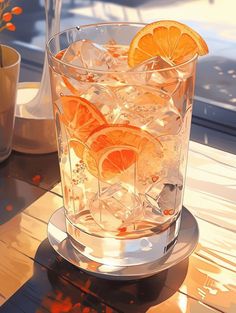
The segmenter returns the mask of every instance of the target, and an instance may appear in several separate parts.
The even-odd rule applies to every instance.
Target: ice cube
[[[152,208],[152,212],[157,214],[161,214],[162,213],[158,205],[157,199],[152,197],[151,195],[147,194],[145,194],[146,205],[147,207],[151,207]]]
[[[180,207],[182,196],[182,192],[183,186],[181,185],[169,183],[164,183],[163,189],[162,190],[157,201],[158,201],[158,204],[162,212],[165,213],[164,211],[167,210],[173,210],[172,214],[169,215],[171,215],[179,209]]]
[[[156,70],[161,69],[166,69],[170,68],[174,66],[174,63],[171,62],[171,60],[167,60],[163,58],[160,56],[156,56],[149,59],[148,59],[134,67],[129,71],[132,71],[139,72]]]
[[[90,211],[96,223],[102,228],[107,231],[118,231],[122,228],[128,226],[137,220],[142,212],[142,204],[138,196],[118,184],[115,184],[102,190],[101,194],[96,196],[90,203]]]
[[[63,76],[62,79],[58,80],[56,80],[56,92],[58,96],[59,97],[63,95],[67,95],[68,94],[68,90],[71,94],[78,96],[80,96],[90,87],[90,83],[86,82],[86,79],[84,79],[84,82],[81,78],[80,80],[72,77],[73,75],[74,74],[71,75]],[[77,75],[73,76],[76,77],[76,76]]]
[[[163,134],[173,135],[177,135],[179,132],[181,128],[182,123],[182,119],[178,111],[176,110],[172,107],[170,107],[169,110],[164,110],[163,114],[158,117],[154,123],[152,123],[151,127],[158,133],[156,134],[165,135]]]
[[[116,60],[105,48],[100,45],[88,40],[85,40],[81,46],[80,54],[83,64],[86,68],[98,70],[110,70],[117,65],[117,61]]]
[[[122,104],[122,110],[126,113],[130,112],[130,116],[134,115],[134,118],[136,115],[143,118],[142,124],[145,123],[145,118],[150,119],[150,118],[154,119],[155,117],[153,115],[168,106],[172,106],[172,99],[168,95],[163,92],[151,87],[145,86],[129,85],[125,85],[127,86],[118,87],[114,89],[114,91],[117,97]]]
[[[73,42],[69,47],[68,47],[63,55],[61,60],[65,61],[66,62],[70,63],[79,67],[83,67],[83,62],[81,58],[81,48],[85,41],[84,40],[81,40]]]
[[[96,84],[92,84],[92,85],[84,94],[80,95],[84,98],[85,98],[96,106],[100,111],[106,119],[107,123],[115,123],[116,120],[120,113],[120,108],[118,103],[119,101],[116,96],[110,87]]]
[[[127,71],[129,70],[129,66],[127,60],[128,53],[128,49],[127,46],[118,45],[114,42],[113,44],[109,45],[105,45],[105,47],[108,51],[115,59],[117,63],[116,67],[115,68],[116,71]]]
[[[72,94],[79,95],[88,87],[88,83],[91,79],[90,76],[88,80],[88,72],[85,68],[83,61],[81,57],[81,48],[85,42],[85,40],[81,40],[72,43],[66,50],[63,55],[61,60],[71,64],[76,67],[70,67],[69,69],[65,67],[63,70],[63,75],[61,80],[57,80],[59,83],[59,89],[61,93],[67,93],[68,89]]]
[[[133,68],[129,70],[130,75],[127,75],[130,83],[135,84],[143,84],[148,85],[162,89],[170,95],[174,92],[178,85],[179,81],[179,73],[173,68],[174,64],[169,60],[164,59],[160,56],[156,56],[152,58],[145,61]]]
[[[182,199],[182,191],[183,187],[181,183],[180,185],[178,178],[176,181],[170,179],[170,181],[166,178],[155,183],[149,188],[145,194],[145,218],[152,221],[160,221],[164,222],[167,220],[177,212],[179,211]]]
[[[85,69],[104,70],[110,70],[117,65],[117,61],[107,49],[100,45],[89,40],[81,40],[72,43],[67,49],[61,59],[65,61],[77,66],[87,68]]]
[[[129,67],[127,61],[127,57],[128,51],[126,46],[119,46],[115,43],[111,45],[106,45],[104,46],[110,54],[111,54],[114,61],[111,68],[104,75],[104,73],[99,77],[98,81],[101,83],[109,84],[110,86],[114,86],[121,85],[125,83],[126,83],[126,73],[129,69]]]
[[[160,194],[163,187],[163,184],[159,181],[157,182],[152,184],[149,188],[145,193],[145,196],[143,201],[144,203],[145,210],[144,215],[144,219],[150,222],[161,223],[165,222],[165,215],[163,220],[163,214],[161,208],[159,207],[158,200],[159,194]]]
[[[127,68],[127,62],[124,62],[124,58],[120,57],[114,57],[112,53],[110,53],[114,50],[110,50],[89,40],[81,40],[73,43],[68,47],[63,56],[62,60],[78,67],[70,68],[70,72],[66,73],[59,82],[58,89],[61,93],[65,93],[69,90],[72,94],[79,95],[79,96],[86,91],[90,87],[93,82],[95,83],[104,84],[106,83],[110,85],[115,84],[113,85],[121,84],[124,80],[123,73],[113,72],[114,71],[125,71],[125,65]],[[107,71],[106,73],[95,73],[88,70],[91,69]]]
[[[180,114],[173,104],[172,98],[165,93],[151,87],[135,86],[129,85],[131,86],[120,87],[115,89],[115,93],[122,106],[122,110],[117,122],[123,124],[131,124],[140,127],[156,136],[161,136],[165,134],[173,135],[178,133],[182,124],[182,120]]]

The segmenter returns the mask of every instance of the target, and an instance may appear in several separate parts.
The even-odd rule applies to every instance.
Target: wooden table
[[[142,312],[157,313],[214,313],[219,312],[236,313],[236,307],[236,200],[236,163],[234,155],[192,142],[191,141],[188,166],[187,183],[185,191],[184,205],[196,216],[200,229],[200,241],[194,253],[186,260],[172,268],[152,277],[136,281],[125,282],[111,281],[96,278],[81,271],[58,256],[51,247],[47,239],[47,223],[52,213],[62,206],[62,199],[59,178],[57,155],[53,154],[41,156],[33,156],[13,153],[9,159],[0,165],[0,313],[41,313],[46,312],[55,313],[70,312],[75,313],[102,312],[106,313],[117,312],[137,313]]]

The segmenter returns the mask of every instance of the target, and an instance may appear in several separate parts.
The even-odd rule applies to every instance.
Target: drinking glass
[[[12,149],[12,142],[13,132],[15,117],[15,107],[17,90],[18,78],[19,78],[20,62],[21,58],[18,52],[14,49],[10,47],[5,45],[1,45],[0,49],[1,49],[2,60],[0,68],[0,162],[4,161],[10,154]]]
[[[133,68],[129,67],[127,62],[129,45],[133,37],[145,25],[130,23],[105,23],[78,27],[63,31],[52,38],[47,45],[51,82],[52,96],[56,127],[66,225],[68,235],[74,248],[92,260],[105,264],[116,266],[130,266],[165,259],[177,241],[180,223],[191,118],[197,55],[183,64],[174,67],[160,57],[153,58]]]

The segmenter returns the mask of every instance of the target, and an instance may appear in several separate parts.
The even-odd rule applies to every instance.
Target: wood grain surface
[[[200,230],[200,238],[198,246],[190,258],[159,274],[142,280],[126,282],[111,281],[99,279],[84,272],[70,264],[57,255],[50,245],[47,239],[47,224],[52,213],[63,205],[60,186],[57,179],[50,179],[51,183],[34,187],[25,174],[25,180],[9,176],[9,171],[0,169],[1,214],[0,239],[0,305],[0,312],[12,313],[19,312],[34,313],[49,312],[53,313],[68,312],[137,312],[141,312],[202,313],[220,312],[231,313],[236,312],[236,266],[235,227],[233,219],[235,215],[235,186],[233,179],[235,173],[234,156],[191,142],[190,148],[184,204],[196,216]],[[224,187],[224,192],[219,192]]]

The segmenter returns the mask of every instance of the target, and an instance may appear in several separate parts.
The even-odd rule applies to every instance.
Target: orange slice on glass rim
[[[98,127],[102,125],[107,124],[106,120],[102,113],[91,103],[87,100],[81,97],[75,96],[61,96],[60,100],[62,105],[63,112],[61,115],[61,121],[66,127],[68,131],[71,138],[78,139],[80,141],[85,142],[91,133]]]
[[[108,180],[125,171],[137,161],[137,171],[145,172],[148,175],[155,172],[163,156],[163,149],[160,142],[146,131],[134,126],[128,125],[104,125],[95,130],[88,138],[86,144],[90,149],[91,155],[84,155],[84,161],[87,165],[90,172],[95,176],[105,180]]]
[[[176,21],[165,20],[148,24],[136,34],[131,43],[128,56],[128,62],[131,68],[155,56],[160,56],[167,60],[169,60],[175,64],[180,64],[190,59],[196,55],[204,55],[208,53],[208,46],[202,37],[194,30],[186,25]]]

